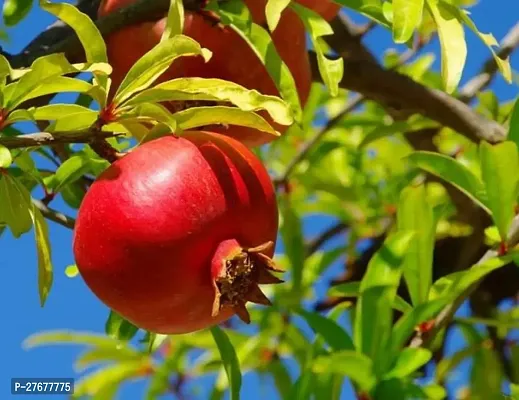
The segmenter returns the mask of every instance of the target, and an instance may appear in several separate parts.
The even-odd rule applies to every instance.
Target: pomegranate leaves
[[[166,40],[176,35],[179,35],[183,33],[184,19],[185,16],[183,2],[182,0],[171,0],[167,18],[166,26],[162,35],[161,41]]]
[[[185,101],[210,101],[230,103],[245,111],[253,111],[266,110],[276,123],[285,125],[289,125],[293,122],[293,118],[288,107],[285,102],[278,97],[274,96],[264,95],[255,90],[249,90],[235,83],[218,79],[190,78],[180,78],[158,84],[152,88],[142,91],[130,99],[124,104],[127,106],[133,106],[144,102]]]
[[[302,116],[302,108],[298,95],[294,78],[290,70],[280,56],[274,45],[271,37],[266,30],[256,23],[244,24],[242,19],[243,9],[247,7],[239,0],[231,0],[220,5],[219,12],[230,21],[229,27],[237,32],[249,45],[255,52],[265,66],[280,93],[282,98],[288,103],[291,109],[295,120],[299,122]]]
[[[209,50],[201,48],[197,42],[186,36],[180,34],[159,43],[139,60],[130,70],[123,80],[116,93],[114,99],[114,104],[118,106],[134,94],[147,88],[163,73],[167,70],[173,61],[180,56],[188,56],[201,55],[206,62],[212,56]]]
[[[219,350],[224,369],[227,375],[229,383],[231,400],[240,400],[240,391],[242,383],[242,379],[239,361],[235,350],[229,338],[223,330],[216,326],[213,326],[210,330]]]
[[[294,2],[291,6],[298,14],[304,23],[309,33],[312,40],[313,46],[316,52],[319,71],[324,82],[330,92],[331,96],[337,96],[339,93],[339,83],[343,77],[344,69],[344,61],[340,57],[333,60],[326,57],[324,53],[326,46],[322,37],[332,35],[333,31],[328,22],[313,11]]]

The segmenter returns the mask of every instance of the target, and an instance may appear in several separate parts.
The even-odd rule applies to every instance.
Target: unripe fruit
[[[85,196],[80,208],[74,233],[74,254],[78,268],[87,285],[102,302],[139,327],[153,332],[172,334],[191,332],[221,323],[236,313],[244,322],[249,322],[249,315],[245,307],[247,301],[268,305],[269,301],[257,285],[282,282],[270,272],[277,271],[271,259],[278,229],[278,210],[273,186],[265,168],[249,149],[234,139],[217,133],[190,131],[180,137],[166,136],[143,144],[114,163],[96,180]]]
[[[228,27],[219,26],[208,20],[205,15],[186,11],[184,25],[184,34],[191,37],[213,53],[211,60],[206,63],[199,57],[181,57],[159,78],[159,82],[181,77],[219,78],[237,83],[249,89],[255,89],[264,94],[279,96],[279,92],[264,66],[252,49],[238,34]],[[165,18],[156,22],[144,23],[124,28],[106,37],[108,58],[113,68],[112,79],[114,88],[118,87],[125,75],[137,60],[159,42],[166,23]],[[292,10],[285,10],[278,26],[272,36],[273,42],[280,56],[293,74],[301,103],[306,104],[311,84],[311,70],[306,45],[306,32],[302,22]],[[211,126],[206,129],[231,135],[249,146],[255,146],[267,143],[273,140],[275,136],[246,127],[233,127]],[[107,0],[102,3],[99,10],[99,16],[105,15],[134,2],[136,0]],[[258,6],[265,7],[266,0],[245,0],[246,4],[250,6],[254,17]],[[286,127],[275,124],[266,113],[259,113],[281,133]]]

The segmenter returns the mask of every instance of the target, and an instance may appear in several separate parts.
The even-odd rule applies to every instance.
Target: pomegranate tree
[[[192,131],[183,133],[182,137],[166,136],[143,144],[114,163],[96,180],[87,193],[81,205],[74,234],[74,252],[78,268],[87,285],[105,304],[136,325],[149,331],[169,334],[190,332],[220,323],[235,314],[248,323],[250,319],[245,304],[249,302],[267,305],[271,304],[258,285],[282,282],[271,272],[278,271],[272,260],[278,225],[278,212],[274,190],[267,171],[251,151],[238,141],[217,133]]]

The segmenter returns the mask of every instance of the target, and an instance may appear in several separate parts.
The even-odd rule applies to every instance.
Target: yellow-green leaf
[[[496,145],[492,145],[482,141],[480,145],[480,156],[483,182],[484,182],[488,199],[488,205],[492,213],[493,220],[499,231],[502,240],[506,240],[508,234],[508,230],[514,216],[514,209],[517,199],[519,184],[519,175],[512,171],[519,171],[519,155],[517,145],[511,141],[507,141]]]
[[[143,91],[136,95],[125,103],[125,106],[132,106],[146,102],[159,102],[188,100],[229,102],[245,111],[251,111],[266,110],[275,122],[284,125],[289,125],[293,122],[293,118],[289,108],[285,102],[276,96],[264,95],[255,90],[250,90],[242,86],[235,83],[218,79],[192,78],[180,78],[158,84],[152,88]]]
[[[396,43],[406,43],[411,38],[414,31],[419,25],[421,21],[424,4],[424,0],[393,0],[392,6],[393,12],[393,38]]]
[[[30,210],[30,196],[27,190],[20,190],[19,186],[16,183],[16,178],[12,177],[6,173],[0,173],[0,221],[6,224],[10,229],[14,237],[18,238],[19,237],[30,230],[32,226],[32,220]]]
[[[452,13],[451,8],[436,0],[427,0],[427,6],[437,26],[441,45],[442,67],[442,75],[445,89],[448,93],[452,93],[457,87],[460,81],[466,60],[467,52],[467,48],[463,26],[455,14]]]
[[[271,32],[274,32],[278,24],[280,19],[283,12],[290,4],[291,0],[268,0],[265,10],[266,18],[268,27]]]
[[[172,62],[177,58],[181,56],[194,56],[201,55],[206,61],[210,58],[211,54],[209,50],[201,48],[199,44],[194,40],[184,35],[177,35],[169,39],[162,41],[137,61],[126,75],[117,91],[113,102],[118,105],[122,103],[134,94],[147,88],[164,72],[168,69]]]
[[[185,130],[203,126],[218,124],[224,124],[241,126],[253,128],[265,132],[269,133],[275,136],[280,136],[265,119],[255,113],[241,110],[237,108],[221,106],[216,106],[212,107],[196,107],[184,110],[173,114],[179,128]]]
[[[317,56],[318,67],[323,81],[330,91],[331,96],[337,96],[339,92],[339,83],[343,77],[344,69],[344,60],[340,57],[333,60],[326,57],[325,54],[326,45],[322,37],[334,34],[333,30],[329,24],[318,14],[310,10],[295,3],[294,2],[291,6],[297,13],[302,20],[309,34],[315,49]]]
[[[11,164],[13,160],[12,159],[11,153],[9,149],[4,146],[0,144],[0,168],[8,168]]]
[[[170,5],[166,22],[165,28],[160,41],[163,41],[183,33],[184,15],[184,6],[182,0],[170,0]]]

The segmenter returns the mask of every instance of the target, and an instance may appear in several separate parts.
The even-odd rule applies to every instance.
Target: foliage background
[[[36,256],[31,234],[14,241],[10,233],[4,234],[0,242],[1,260],[0,298],[3,320],[1,337],[3,365],[0,369],[1,394],[7,392],[11,377],[64,376],[79,376],[72,368],[74,360],[84,348],[83,346],[58,347],[54,346],[27,351],[21,348],[22,341],[35,332],[62,328],[103,333],[107,310],[84,285],[81,279],[68,279],[64,273],[65,267],[73,262],[71,250],[71,231],[50,222],[50,236],[53,246],[55,273],[54,287],[45,307],[40,309],[37,292],[37,277],[34,270]],[[515,0],[482,0],[472,11],[472,16],[481,31],[493,33],[498,39],[503,37],[511,26],[516,23],[519,6]],[[11,41],[3,47],[8,53],[17,53],[54,20],[49,15],[35,7],[26,19],[13,29],[6,29]],[[488,50],[471,32],[467,32],[468,58],[463,77],[462,84],[479,72],[482,61],[489,57]],[[247,399],[271,398],[276,394],[271,379],[261,379],[255,374],[248,373],[244,378],[243,393]],[[384,52],[390,47],[404,52],[405,47],[394,44],[389,33],[377,27],[365,37],[363,42],[382,60]],[[304,217],[304,231],[307,238],[313,237],[335,223],[334,219],[321,215]],[[467,384],[470,365],[468,359],[452,372],[447,382],[447,386],[451,394]],[[518,94],[517,79],[513,85],[507,85],[499,75],[489,87],[501,101],[514,99]],[[315,283],[317,298],[323,298],[328,288],[328,280],[343,272],[343,261],[336,263]],[[145,385],[141,382],[124,385],[120,399],[141,399]],[[215,376],[209,376],[187,386],[203,398],[207,398]],[[447,340],[447,356],[464,346],[463,338],[457,330],[452,330]],[[440,67],[439,45],[436,39],[421,51],[429,52],[437,56],[432,69],[438,72]],[[53,206],[70,214],[75,214],[59,199],[55,199]],[[345,11],[355,22],[364,23],[366,19],[350,11]],[[347,384],[342,399],[354,398],[351,388]],[[338,237],[326,244],[329,248],[341,243],[344,237]],[[519,55],[511,55],[512,68],[519,67]],[[468,308],[466,304],[459,310],[459,315],[468,315]],[[68,101],[70,97],[62,94],[55,101]],[[276,252],[283,253],[283,245],[280,241]],[[290,369],[294,377],[298,368],[293,364]],[[512,307],[511,302],[504,302],[501,307]],[[511,335],[519,338],[519,331]]]

